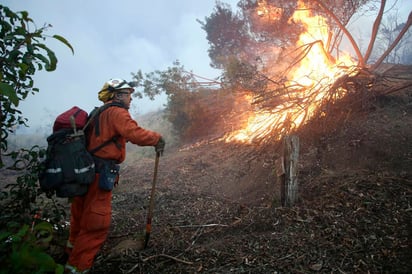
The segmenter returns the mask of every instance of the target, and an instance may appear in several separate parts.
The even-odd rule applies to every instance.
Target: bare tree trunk
[[[284,141],[284,155],[283,159],[284,169],[284,173],[281,177],[281,201],[283,206],[293,206],[297,200],[298,196],[298,180],[297,176],[298,170],[299,143],[299,138],[295,135],[286,135]]]
[[[405,25],[402,29],[401,31],[391,45],[382,55],[376,62],[372,67],[371,70],[373,71],[379,67],[379,66],[383,61],[391,52],[397,45],[400,41],[404,35],[408,30],[412,24],[412,12],[409,13],[408,19]]]
[[[322,9],[332,18],[333,18],[336,23],[338,24],[339,28],[343,31],[350,41],[351,44],[354,49],[356,54],[358,58],[358,65],[363,68],[365,65],[364,59],[356,42],[350,33],[346,28],[340,21],[333,12],[328,9],[323,2],[318,0],[314,0],[315,2],[319,4]]]
[[[377,18],[376,18],[373,26],[372,33],[368,48],[366,52],[364,57],[365,63],[366,64],[372,52],[373,48],[377,35],[382,19],[386,3],[386,0],[381,0],[381,5]]]

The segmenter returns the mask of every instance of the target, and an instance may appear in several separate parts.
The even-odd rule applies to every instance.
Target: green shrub
[[[24,273],[48,273],[53,272],[57,274],[59,273],[63,273],[64,269],[62,265],[56,263],[52,257],[45,252],[45,250],[52,239],[53,229],[52,224],[45,222],[41,222],[30,229],[29,225],[23,225],[17,232],[13,233],[16,227],[14,223],[10,223],[6,231],[0,231],[0,263],[2,267],[0,273],[11,273],[15,274]]]

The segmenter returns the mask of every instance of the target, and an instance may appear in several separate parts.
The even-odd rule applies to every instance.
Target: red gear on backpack
[[[73,107],[60,115],[56,118],[56,119],[53,126],[53,133],[57,132],[59,130],[64,128],[67,129],[72,128],[71,116],[73,116],[76,129],[82,129],[85,125],[87,122],[88,117],[88,113],[76,106]]]

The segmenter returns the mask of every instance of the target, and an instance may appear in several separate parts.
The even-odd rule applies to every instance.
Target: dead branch
[[[218,227],[216,226],[223,227],[227,227],[230,225],[218,224],[205,224],[203,225],[190,225],[176,226],[174,227],[181,228],[191,228],[212,227]]]
[[[293,50],[292,53],[301,49],[303,49],[302,50],[298,52],[297,56],[294,58],[293,62],[291,62],[285,70],[285,72],[289,71],[291,69],[295,66],[299,64],[299,62],[303,60],[311,50],[315,43],[319,42],[318,41],[314,41],[314,42],[303,45]]]
[[[409,82],[409,83],[395,87],[392,88],[384,93],[385,94],[389,94],[394,93],[401,90],[404,90],[405,88],[412,87],[412,82]]]
[[[365,66],[365,62],[363,57],[358,46],[356,42],[349,31],[346,28],[340,21],[337,17],[333,12],[329,10],[323,2],[318,0],[313,0],[318,3],[320,7],[324,9],[327,14],[334,20],[342,31],[343,31],[350,41],[352,46],[353,47],[358,58],[359,66],[363,68]]]
[[[366,51],[364,59],[366,64],[370,56],[376,39],[380,24],[381,23],[385,7],[386,1],[387,0],[382,0],[381,2],[381,6],[377,17],[374,23],[373,27],[372,34],[367,51]]]

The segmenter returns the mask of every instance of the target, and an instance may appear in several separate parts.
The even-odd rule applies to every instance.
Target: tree
[[[299,22],[294,21],[291,17],[295,11],[299,8],[298,1],[288,0],[269,0],[265,1],[245,0],[241,0],[238,4],[240,11],[236,14],[232,12],[229,6],[218,2],[213,13],[208,17],[205,18],[205,22],[199,21],[207,34],[207,38],[210,44],[209,55],[215,67],[223,67],[230,61],[227,59],[234,56],[243,62],[247,62],[252,65],[256,65],[256,60],[267,62],[273,62],[277,60],[282,52],[280,49],[294,45],[304,28]],[[338,51],[338,46],[342,36],[342,26],[346,25],[352,17],[368,0],[348,1],[329,0],[327,1],[304,1],[306,5],[316,13],[326,15],[329,19],[330,34],[334,34],[330,39],[330,43],[324,46],[328,52]],[[273,51],[276,48],[276,53],[273,58]],[[327,7],[332,7],[329,9],[324,9]]]
[[[27,120],[19,109],[19,102],[25,99],[30,94],[34,94],[40,90],[34,86],[33,75],[40,70],[53,71],[56,69],[57,59],[53,51],[45,45],[44,41],[48,38],[56,39],[66,45],[74,53],[73,48],[64,37],[57,35],[48,36],[44,33],[52,26],[47,24],[38,29],[26,11],[14,12],[7,7],[0,5],[0,93],[0,120],[1,136],[0,151],[7,151],[7,138],[9,134],[13,132],[16,126],[21,125],[26,125]],[[0,167],[4,166],[0,155]]]
[[[214,12],[210,17],[206,17],[204,22],[198,20],[202,27],[206,32],[210,47],[208,51],[211,62],[212,60],[211,66],[215,68],[223,68],[230,58],[234,56],[241,58],[242,56],[247,57],[243,53],[247,48],[250,43],[251,37],[248,36],[246,21],[238,14],[233,13],[228,5],[223,3],[217,2]],[[241,57],[237,54],[242,54]]]
[[[365,68],[370,57],[377,37],[381,37],[386,32],[392,34],[394,28],[399,35],[395,41],[396,45],[388,45],[390,51],[397,48],[395,47],[402,38],[409,28],[408,22],[404,23],[399,22],[396,27],[385,28],[380,28],[385,10],[386,0],[375,1],[369,0],[344,1],[340,0],[315,0],[311,1],[295,0],[240,0],[238,4],[240,10],[236,13],[232,12],[229,6],[218,3],[213,13],[202,22],[202,28],[206,31],[210,46],[209,53],[212,63],[217,64],[224,69],[226,74],[233,75],[245,75],[244,71],[233,73],[234,63],[241,63],[254,68],[260,73],[253,72],[248,78],[257,76],[262,80],[262,73],[267,80],[286,77],[291,68],[298,65],[303,56],[317,44],[333,63],[340,58],[341,52],[340,48],[344,37],[348,39],[351,44],[357,60],[359,68]],[[348,23],[356,16],[360,16],[367,10],[378,11],[367,51],[362,53],[357,42],[347,28]],[[301,34],[306,31],[308,25],[295,16],[298,12],[310,11],[314,19],[322,17],[322,21],[312,21],[309,25],[318,24],[321,31],[325,33],[322,38],[302,45],[296,43]],[[229,78],[237,83],[243,82],[239,79]],[[236,66],[241,69],[246,66]],[[401,30],[400,26],[405,26]]]
[[[167,102],[165,110],[165,117],[172,125],[174,133],[181,141],[191,141],[196,138],[210,133],[210,128],[215,125],[219,118],[220,112],[216,111],[221,102],[216,100],[212,106],[210,103],[212,98],[216,98],[215,94],[215,90],[209,87],[205,87],[197,80],[199,76],[185,70],[183,65],[181,65],[179,61],[175,61],[172,66],[163,71],[158,70],[143,74],[140,70],[136,73],[132,73],[136,91],[133,96],[141,98],[145,96],[153,100],[156,95],[167,94]],[[209,80],[202,77],[202,80]],[[210,80],[213,84],[217,83]],[[225,105],[229,108],[231,106]],[[214,108],[214,111],[210,110]]]
[[[22,148],[8,153],[13,163],[9,168],[19,172],[15,183],[10,183],[0,191],[2,214],[0,221],[0,255],[0,263],[5,270],[14,273],[63,273],[63,266],[56,263],[52,257],[45,252],[40,243],[47,245],[51,241],[54,227],[61,227],[60,222],[65,213],[64,208],[55,200],[38,199],[43,192],[38,188],[38,173],[40,169],[40,162],[46,151],[36,145],[29,149]],[[30,94],[34,94],[39,91],[34,85],[33,75],[40,70],[52,71],[56,69],[57,59],[53,51],[43,43],[48,38],[56,39],[70,48],[73,53],[73,48],[64,37],[58,35],[48,36],[44,33],[51,25],[46,25],[41,28],[37,29],[33,21],[28,15],[28,11],[15,12],[4,6],[0,5],[0,114],[1,142],[0,152],[6,151],[8,146],[7,139],[9,133],[13,133],[15,126],[26,125],[27,120],[19,109],[19,102],[25,99]],[[42,218],[50,220],[47,222],[35,218],[43,208]],[[0,168],[4,168],[4,164],[0,155]]]
[[[234,87],[234,91],[247,91],[254,97],[250,101],[255,107],[257,117],[266,114],[274,119],[272,123],[266,119],[272,134],[265,135],[277,136],[292,131],[316,116],[328,116],[325,110],[335,103],[350,94],[353,99],[362,94],[370,94],[370,77],[388,53],[394,49],[402,39],[412,23],[412,15],[399,29],[397,37],[371,68],[367,63],[378,36],[385,9],[386,0],[356,0],[350,1],[332,0],[241,0],[238,3],[239,10],[234,13],[218,3],[215,10],[202,26],[207,33],[210,46],[209,54],[213,62],[224,60],[220,64],[224,70],[222,79],[228,81],[228,85]],[[378,12],[366,53],[363,53],[349,30],[348,25],[357,16],[370,11]],[[236,37],[224,35],[227,28],[233,33],[241,33],[243,43],[236,44]],[[343,41],[348,41],[355,56],[350,56],[342,51]],[[238,45],[235,51],[231,52],[231,45]],[[253,125],[260,122],[251,121]],[[241,26],[238,30],[232,29]]]
[[[183,66],[177,61],[175,61],[172,66],[163,71],[158,70],[144,74],[139,70],[136,74],[132,73],[134,82],[137,89],[135,96],[140,98],[146,96],[153,100],[156,95],[164,93],[167,95],[167,103],[166,110],[168,119],[172,124],[176,132],[182,135],[186,131],[190,124],[190,119],[187,110],[189,103],[189,99],[191,96],[191,91],[195,90],[199,86],[192,74],[186,72]]]

